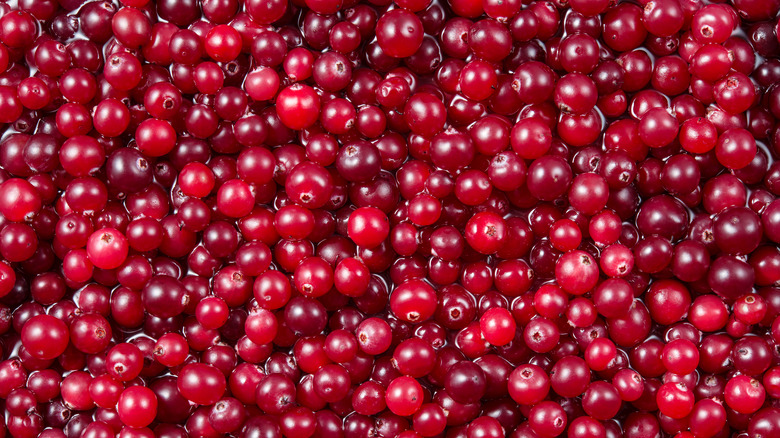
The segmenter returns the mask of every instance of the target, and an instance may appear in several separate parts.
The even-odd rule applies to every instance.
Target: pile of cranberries
[[[417,438],[780,438],[780,0],[1,0],[0,9],[0,405],[0,438]]]

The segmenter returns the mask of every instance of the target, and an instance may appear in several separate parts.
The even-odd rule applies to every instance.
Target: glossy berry
[[[157,397],[151,389],[140,386],[134,386],[124,390],[120,396],[117,405],[117,412],[123,423],[131,427],[144,427],[150,424],[154,419],[157,413],[158,405]]]
[[[349,219],[348,228],[349,237],[358,245],[370,248],[376,247],[386,239],[389,233],[389,224],[386,215],[378,209],[373,207],[363,207],[352,212]]]
[[[480,319],[480,328],[483,335],[490,344],[498,346],[506,345],[514,339],[516,327],[516,323],[510,312],[505,309],[499,308],[493,308],[484,313]]]
[[[400,376],[391,381],[387,388],[385,398],[388,408],[397,415],[406,416],[411,415],[418,411],[423,404],[421,385],[415,380],[406,376]]]
[[[40,314],[33,316],[24,324],[21,334],[22,343],[29,354],[36,358],[46,360],[55,358],[60,355],[65,351],[69,337],[68,329],[64,322],[52,316]]]

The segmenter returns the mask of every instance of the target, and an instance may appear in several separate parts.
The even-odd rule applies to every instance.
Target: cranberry
[[[0,143],[0,322],[5,345],[0,374],[6,428],[13,437],[351,436],[640,437],[711,438],[779,435],[777,344],[780,340],[779,243],[780,167],[771,160],[777,151],[780,67],[775,2],[651,0],[633,3],[598,0],[506,1],[342,0],[122,0],[118,3],[22,0],[0,5],[0,120],[9,131]]]
[[[0,212],[8,221],[20,222],[32,219],[32,217],[40,211],[42,202],[40,195],[33,185],[23,179],[17,178],[10,178],[0,185]]]
[[[46,315],[36,315],[29,319],[24,325],[21,334],[22,343],[29,354],[37,358],[46,360],[55,358],[61,355],[66,349],[69,336],[68,329],[64,322],[52,316]]]
[[[187,365],[180,371],[177,381],[177,386],[181,395],[194,403],[205,405],[209,405],[215,403],[221,396],[224,391],[226,385],[224,375],[216,368],[210,365],[196,363]]]
[[[509,393],[513,400],[523,405],[533,405],[541,401],[546,397],[550,387],[550,381],[548,376],[543,369],[535,365],[527,364],[517,368],[509,375]]]
[[[310,126],[319,118],[320,104],[320,100],[312,88],[305,85],[296,84],[282,90],[277,98],[278,105],[277,110],[280,120],[288,127],[292,129],[302,129]]]
[[[127,426],[139,428],[147,426],[153,421],[157,411],[157,397],[151,389],[140,386],[134,386],[124,390],[120,396],[117,406],[117,412],[121,421]]]
[[[396,378],[391,381],[386,390],[385,399],[388,407],[394,414],[404,416],[412,415],[418,411],[422,405],[422,389],[418,382],[410,377],[406,376],[402,376]]]
[[[415,53],[422,43],[423,37],[422,23],[419,18],[410,12],[402,9],[398,9],[382,15],[376,25],[377,40],[383,52],[390,56],[400,58],[407,57]]]

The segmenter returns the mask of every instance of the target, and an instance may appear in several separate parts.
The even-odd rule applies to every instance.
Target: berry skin
[[[42,202],[39,194],[29,182],[19,178],[11,178],[0,184],[0,214],[10,221],[17,222],[21,222],[30,219],[41,210]]]
[[[535,365],[527,364],[517,368],[510,374],[508,382],[509,394],[514,401],[522,405],[533,405],[541,401],[547,396],[550,386],[550,381],[548,376],[542,369]]]
[[[397,415],[406,416],[412,415],[419,410],[423,402],[423,396],[421,386],[415,379],[405,376],[400,376],[391,381],[387,388],[385,398],[388,409]]]
[[[68,327],[60,320],[52,316],[40,314],[32,317],[25,323],[21,334],[22,344],[30,355],[39,359],[48,360],[55,358],[62,354],[66,349],[69,337]]]
[[[577,295],[583,294],[591,290],[596,284],[598,280],[598,265],[591,255],[581,250],[576,250],[564,254],[557,262],[555,268],[555,277],[561,287],[568,292]]]
[[[87,242],[87,254],[93,264],[97,267],[103,269],[113,269],[119,267],[125,260],[127,256],[129,248],[127,238],[115,229],[108,228],[104,228],[93,233],[89,238]]]
[[[465,238],[469,245],[477,251],[483,254],[490,254],[495,252],[502,248],[506,234],[506,223],[501,217],[494,213],[488,212],[481,212],[470,218],[466,226]]]
[[[432,287],[424,281],[415,279],[407,281],[397,286],[390,298],[390,308],[397,317],[404,321],[414,323],[418,323],[426,320],[432,316],[436,308],[436,293]]]
[[[402,9],[396,9],[383,15],[377,23],[376,28],[377,39],[382,50],[389,56],[399,58],[404,58],[413,55],[421,45],[423,40],[423,26],[419,18],[415,15]]]
[[[315,123],[319,117],[320,105],[320,99],[312,88],[308,86],[299,84],[294,84],[280,91],[277,97],[277,110],[278,116],[282,123],[289,128],[298,130],[306,128]]]
[[[353,212],[350,216],[348,224],[348,235],[357,245],[369,248],[373,248],[385,241],[389,234],[390,230],[390,226],[387,216],[380,210],[374,207],[361,207]]]
[[[480,319],[480,328],[483,335],[490,344],[498,346],[506,345],[514,339],[516,327],[515,321],[511,314],[508,310],[500,308],[493,308],[484,313]]]
[[[139,428],[148,426],[154,419],[157,414],[158,404],[157,396],[151,389],[140,386],[134,386],[124,390],[120,396],[117,405],[117,412],[121,421],[127,426]]]
[[[742,414],[752,414],[762,407],[766,396],[766,392],[761,382],[747,376],[736,376],[728,381],[725,388],[725,402],[729,407]]]

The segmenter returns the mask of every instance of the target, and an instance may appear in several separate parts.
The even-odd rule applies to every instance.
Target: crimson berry
[[[436,307],[436,293],[430,285],[421,280],[409,280],[397,286],[390,297],[390,308],[397,317],[405,321],[413,323],[418,323],[426,320],[432,316]]]
[[[529,364],[518,366],[510,375],[508,382],[509,393],[513,400],[522,405],[533,405],[540,402],[547,396],[550,386],[550,379],[543,369],[535,365]]]
[[[765,398],[765,391],[763,385],[757,380],[748,376],[741,375],[734,377],[727,382],[724,395],[726,404],[732,409],[742,414],[751,414],[755,412],[763,406]]]
[[[226,381],[224,375],[216,367],[201,363],[193,363],[185,366],[179,372],[177,380],[177,387],[182,396],[194,403],[202,405],[211,405],[221,398],[226,386]]]
[[[388,386],[386,391],[385,398],[388,407],[395,415],[408,416],[414,414],[419,410],[423,402],[423,395],[421,385],[414,379],[407,376],[401,376],[392,380]]]
[[[41,210],[42,203],[41,196],[32,184],[23,179],[17,178],[11,178],[0,184],[0,212],[8,221],[21,222],[30,219]]]
[[[241,36],[237,30],[230,26],[224,24],[220,24],[212,28],[205,37],[204,46],[207,55],[218,62],[228,62],[234,60],[240,54],[242,46]]]
[[[139,428],[147,426],[152,422],[157,414],[158,406],[158,402],[157,397],[151,389],[141,386],[133,386],[124,390],[120,396],[117,405],[117,412],[121,420],[126,426]]]
[[[68,328],[63,321],[52,316],[46,315],[36,315],[27,320],[22,329],[21,336],[22,343],[28,353],[37,358],[46,360],[55,358],[63,353],[67,347],[69,336]]]
[[[480,328],[483,335],[490,344],[498,346],[506,345],[513,340],[515,336],[516,324],[514,319],[508,310],[500,308],[493,308],[484,313],[480,319]]]
[[[94,266],[103,269],[113,269],[118,267],[125,261],[129,249],[128,242],[125,236],[115,229],[109,228],[104,228],[91,234],[87,242],[87,254]]]
[[[555,277],[561,287],[568,292],[573,294],[580,295],[590,291],[596,284],[598,280],[598,266],[592,256],[584,251],[576,250],[567,253],[561,256],[555,266]]]
[[[506,222],[498,215],[491,212],[480,212],[470,218],[466,226],[465,238],[469,245],[477,251],[484,254],[490,254],[499,250],[503,246],[506,233]]]
[[[380,210],[374,207],[361,207],[350,214],[348,225],[348,230],[349,236],[356,244],[370,248],[375,247],[384,242],[389,234],[389,223],[385,214]]]
[[[398,58],[402,58],[410,56],[415,53],[422,43],[424,34],[422,23],[418,17],[411,12],[401,9],[396,9],[383,14],[376,24],[376,33],[378,42],[383,52],[390,56]]]
[[[319,117],[320,107],[320,99],[312,88],[301,84],[294,84],[280,91],[277,97],[277,114],[284,125],[292,129],[303,129],[308,127],[315,123]]]

